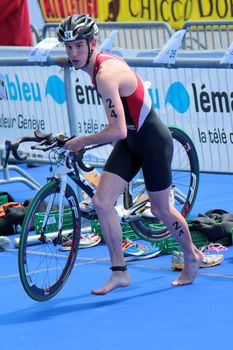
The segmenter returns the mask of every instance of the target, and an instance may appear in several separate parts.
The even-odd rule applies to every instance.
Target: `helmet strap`
[[[93,49],[90,49],[90,44],[89,40],[85,40],[87,41],[88,49],[88,54],[87,61],[84,67],[88,64],[93,53]]]

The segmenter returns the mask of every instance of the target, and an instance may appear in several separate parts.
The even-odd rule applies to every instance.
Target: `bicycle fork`
[[[62,242],[62,227],[63,223],[64,207],[64,201],[67,182],[67,176],[65,175],[60,175],[59,178],[59,185],[60,189],[59,192],[58,213],[58,229],[57,236],[53,241],[54,244],[61,244]],[[55,193],[50,196],[46,209],[43,221],[42,228],[41,240],[44,242],[49,239],[45,234],[45,230],[47,225],[52,224],[55,218],[50,216],[50,215],[55,198],[57,194],[58,193]]]

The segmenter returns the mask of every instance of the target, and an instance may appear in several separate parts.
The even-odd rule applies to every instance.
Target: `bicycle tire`
[[[19,245],[19,250],[18,259],[19,273],[22,285],[28,296],[37,301],[47,301],[56,295],[62,288],[66,282],[72,270],[75,263],[79,245],[81,226],[79,204],[76,195],[69,184],[66,185],[63,210],[62,234],[58,238],[58,211],[59,191],[60,187],[58,179],[52,179],[36,194],[29,207],[24,220]],[[45,210],[48,206],[48,200],[53,196],[53,204],[44,230],[43,223],[45,215]],[[70,239],[72,240],[71,249],[65,252],[60,250],[61,244]],[[35,239],[38,244],[33,244]]]
[[[197,152],[193,143],[188,135],[183,131],[175,127],[169,127],[172,134],[174,146],[174,155],[172,163],[172,175],[173,180],[172,185],[174,189],[174,205],[184,217],[187,217],[191,210],[194,204],[198,190],[199,180],[199,164]],[[131,222],[129,223],[131,227],[138,236],[143,239],[152,242],[163,240],[169,237],[170,233],[162,222],[155,218],[155,220],[146,220]],[[139,197],[145,195],[146,191],[144,181],[138,182],[133,180],[131,184],[129,184],[124,193],[124,205],[126,209],[131,208]]]

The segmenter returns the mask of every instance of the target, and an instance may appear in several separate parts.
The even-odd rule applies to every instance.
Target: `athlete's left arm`
[[[124,109],[121,99],[119,91],[120,81],[122,78],[116,73],[111,72],[109,75],[106,69],[103,69],[98,75],[96,79],[98,91],[102,97],[102,101],[104,106],[108,121],[108,125],[104,129],[97,133],[92,135],[78,137],[71,140],[66,143],[65,147],[71,151],[75,151],[85,146],[92,145],[90,144],[114,143],[119,140],[127,137],[127,125],[126,125]]]

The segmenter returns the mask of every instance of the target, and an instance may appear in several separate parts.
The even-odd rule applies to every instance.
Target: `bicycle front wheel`
[[[31,203],[24,220],[20,239],[18,261],[20,278],[23,286],[27,294],[33,299],[37,301],[45,301],[52,298],[61,290],[70,274],[75,263],[79,245],[80,235],[80,219],[79,206],[76,195],[69,185],[66,186],[65,195],[61,197],[59,179],[53,179],[44,186],[37,194]],[[65,252],[62,247],[63,243],[69,241],[69,246]],[[57,229],[61,226],[61,230]]]
[[[187,217],[193,207],[197,194],[199,182],[199,165],[197,153],[193,143],[187,134],[175,127],[169,127],[172,134],[174,147],[174,154],[172,162],[172,187],[174,194],[174,204],[177,210],[185,217]],[[155,218],[154,219],[130,222],[132,229],[143,239],[151,242],[167,238],[170,234],[166,227],[162,222]],[[134,179],[129,185],[124,194],[124,203],[126,210],[148,197],[146,193],[145,185],[143,179]]]

